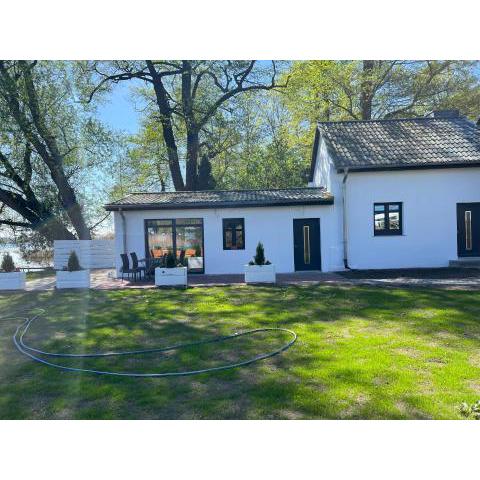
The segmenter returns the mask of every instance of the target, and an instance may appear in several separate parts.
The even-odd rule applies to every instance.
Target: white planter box
[[[90,288],[90,270],[82,270],[73,272],[67,271],[56,271],[56,289],[82,288]]]
[[[245,265],[245,283],[276,283],[276,275],[275,266],[272,264],[268,265]]]
[[[180,285],[187,286],[187,267],[164,268],[158,267],[155,270],[155,286],[171,286]]]
[[[25,272],[0,272],[0,290],[16,290],[21,289],[21,290],[25,289],[25,284],[26,276]]]

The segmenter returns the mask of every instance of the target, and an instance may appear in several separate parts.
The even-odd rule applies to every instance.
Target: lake
[[[3,258],[4,254],[9,253],[12,257],[16,267],[42,267],[51,266],[51,262],[44,263],[40,263],[32,261],[28,261],[22,258],[20,251],[17,245],[13,244],[0,244],[0,265]]]

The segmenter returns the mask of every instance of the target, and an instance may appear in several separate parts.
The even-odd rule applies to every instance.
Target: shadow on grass
[[[246,368],[192,377],[165,379],[139,379],[96,376],[63,372],[35,364],[15,350],[11,338],[18,321],[0,319],[0,418],[426,418],[431,417],[417,383],[429,380],[431,372],[410,372],[409,359],[403,360],[384,347],[389,342],[402,342],[393,335],[400,330],[402,336],[436,341],[441,345],[478,347],[480,300],[475,292],[435,290],[407,290],[367,287],[358,288],[313,286],[255,287],[232,286],[175,290],[142,290],[35,292],[0,296],[1,314],[14,315],[37,308],[46,308],[45,319],[38,322],[29,334],[29,342],[37,347],[74,352],[88,352],[109,349],[127,349],[199,340],[246,329],[277,326],[295,330],[300,337],[296,345],[284,354]],[[277,338],[262,338],[239,342],[234,350],[207,348],[168,355],[126,360],[110,359],[99,363],[91,360],[78,360],[75,365],[136,369],[168,368],[210,365],[261,352],[284,340]]]

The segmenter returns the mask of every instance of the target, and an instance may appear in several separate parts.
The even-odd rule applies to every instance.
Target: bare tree
[[[206,145],[200,138],[202,131],[219,110],[225,107],[230,99],[245,92],[260,90],[272,90],[286,86],[286,82],[279,84],[277,80],[277,67],[275,61],[271,62],[268,73],[263,65],[257,67],[257,61],[194,61],[190,60],[174,61],[147,60],[143,62],[91,62],[88,67],[98,80],[90,93],[89,100],[96,93],[112,83],[135,79],[142,80],[152,85],[154,92],[167,153],[172,182],[176,190],[195,190],[199,188],[198,175],[199,160]],[[175,136],[174,127],[174,119],[181,119],[185,132],[186,156],[185,181],[182,176],[179,155],[178,142]],[[208,151],[205,158],[210,158]]]

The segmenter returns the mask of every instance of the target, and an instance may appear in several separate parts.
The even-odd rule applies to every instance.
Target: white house
[[[121,268],[120,253],[136,252],[139,257],[160,257],[168,250],[185,254],[190,272],[219,273],[243,273],[243,266],[253,257],[258,241],[263,242],[267,258],[276,265],[277,273],[307,270],[336,271],[346,268],[367,269],[419,267],[443,267],[463,257],[480,257],[480,128],[454,111],[439,111],[431,117],[409,119],[333,122],[319,123],[315,137],[309,187],[296,189],[144,193],[135,193],[105,207],[114,213],[117,268]]]

